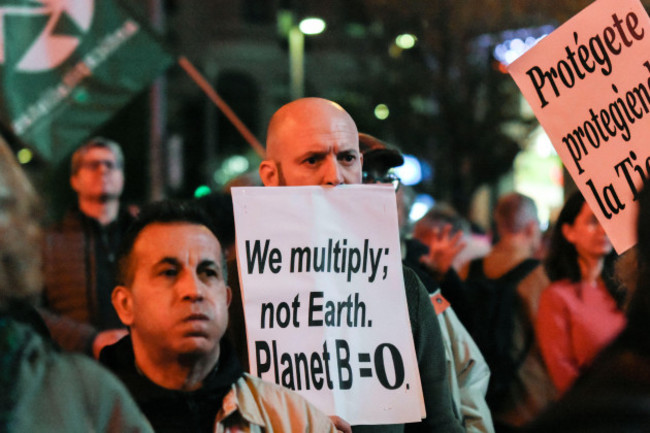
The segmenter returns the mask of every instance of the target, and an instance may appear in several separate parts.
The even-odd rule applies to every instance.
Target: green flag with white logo
[[[25,144],[30,146],[48,160],[57,161],[83,141],[175,61],[151,32],[126,9],[115,0],[0,0],[0,121]]]

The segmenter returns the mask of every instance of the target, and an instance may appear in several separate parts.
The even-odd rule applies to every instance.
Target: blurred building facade
[[[519,92],[492,54],[507,29],[561,23],[589,2],[573,0],[555,6],[533,3],[526,5],[510,0],[492,0],[479,7],[471,0],[419,2],[379,0],[211,0],[150,0],[146,2],[127,0],[160,28],[165,42],[175,54],[186,56],[203,74],[260,142],[264,142],[266,125],[274,110],[298,95],[327,97],[342,104],[356,120],[360,130],[381,137],[420,159],[430,168],[416,190],[455,205],[464,215],[472,212],[472,197],[488,188],[487,199],[477,201],[488,207],[502,189],[529,184],[520,174],[537,166],[536,160],[517,156],[533,148],[540,126],[522,111]],[[111,137],[124,145],[127,162],[125,200],[138,204],[151,199],[153,190],[170,197],[190,197],[200,186],[217,189],[242,172],[256,169],[260,157],[180,67],[174,66],[157,85],[156,89],[145,92],[96,133]],[[71,198],[67,186],[68,166],[49,167],[50,175],[43,183],[50,201],[60,207]],[[289,32],[307,16],[318,16],[326,22],[326,31],[316,36],[304,36],[302,48],[290,42]],[[160,127],[160,143],[152,143],[152,118]],[[414,47],[399,45],[398,36],[412,35]]]

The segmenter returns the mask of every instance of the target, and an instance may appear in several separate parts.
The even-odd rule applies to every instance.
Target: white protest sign
[[[548,135],[564,164],[619,253],[628,249],[636,243],[634,229],[637,210],[637,195],[650,169],[650,20],[639,0],[597,0],[545,38],[510,65],[508,69]]]
[[[297,391],[327,414],[340,416],[352,424],[387,424],[419,421],[424,415],[422,391],[406,302],[402,270],[395,195],[391,186],[351,185],[333,188],[316,186],[298,187],[249,187],[232,189],[236,231],[237,258],[245,313],[251,374]]]

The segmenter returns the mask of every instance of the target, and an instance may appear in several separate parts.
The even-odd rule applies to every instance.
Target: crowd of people
[[[595,216],[579,192],[569,196],[551,230],[550,244],[544,244],[534,200],[514,191],[501,196],[494,209],[494,232],[473,238],[469,222],[447,205],[436,206],[413,226],[408,218],[413,193],[392,171],[404,161],[399,149],[359,130],[352,118],[339,104],[320,98],[302,98],[280,107],[270,120],[266,139],[266,156],[258,171],[264,187],[390,183],[395,190],[401,247],[404,290],[426,412],[421,422],[384,425],[353,425],[336,414],[325,414],[293,391],[249,375],[244,309],[234,250],[234,221],[229,193],[223,191],[199,200],[167,201],[145,204],[136,213],[119,204],[124,185],[123,155],[118,144],[100,136],[87,141],[71,157],[70,185],[79,199],[63,220],[44,230],[40,227],[42,204],[7,146],[0,142],[0,431],[221,432],[459,432],[644,431],[650,423],[650,385],[648,325],[650,314],[650,229],[641,222],[650,217],[650,190],[639,195],[638,244],[632,253],[618,257]]]

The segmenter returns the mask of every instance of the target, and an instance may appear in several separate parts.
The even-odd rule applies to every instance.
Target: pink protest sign
[[[639,0],[597,0],[545,38],[510,65],[508,69],[548,135],[567,169],[610,238],[617,252],[621,253],[635,244],[636,199],[639,191],[650,170],[650,87],[650,19]]]

